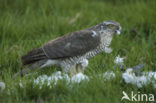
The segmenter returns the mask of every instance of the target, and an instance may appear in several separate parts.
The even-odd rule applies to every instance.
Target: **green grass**
[[[145,93],[152,93],[156,96],[156,90],[150,85],[145,86],[139,90],[136,85],[126,84],[121,77],[122,72],[117,68],[113,68],[114,64],[113,62],[116,56],[119,54],[127,57],[124,64],[125,68],[133,66],[141,63],[145,63],[145,70],[147,71],[151,70],[155,71],[156,67],[156,11],[155,0],[86,0],[43,0],[0,0],[0,81],[4,81],[6,84],[6,89],[2,92],[0,92],[0,103],[36,103],[37,99],[40,98],[46,103],[52,102],[65,103],[63,102],[72,103],[79,103],[83,102],[88,103],[121,103],[122,91],[124,91],[130,95],[131,91]],[[111,54],[107,54],[103,53],[95,57],[89,61],[89,66],[85,69],[85,74],[94,76],[99,73],[102,73],[108,70],[113,70],[116,74],[116,78],[110,81],[105,81],[100,78],[93,78],[88,82],[83,82],[79,84],[74,84],[72,88],[64,81],[60,81],[55,87],[51,88],[45,87],[41,90],[37,87],[33,88],[32,80],[37,76],[32,76],[29,78],[19,78],[12,80],[11,76],[22,69],[20,57],[29,51],[34,48],[40,47],[46,42],[50,40],[63,35],[77,30],[84,29],[106,20],[114,20],[118,21],[122,25],[123,30],[120,36],[114,37],[111,46],[113,48],[113,52]],[[39,72],[38,76],[42,74],[52,74],[54,68],[47,68]],[[26,83],[26,88],[20,88],[18,84],[20,80]],[[10,88],[10,94],[6,91]],[[129,101],[122,101],[126,103]]]

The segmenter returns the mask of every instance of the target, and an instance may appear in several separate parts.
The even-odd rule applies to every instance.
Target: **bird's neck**
[[[106,47],[108,47],[111,43],[113,37],[114,36],[110,34],[109,36],[108,33],[106,34],[101,34],[101,46]]]

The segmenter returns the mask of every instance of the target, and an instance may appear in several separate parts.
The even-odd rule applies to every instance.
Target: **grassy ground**
[[[145,93],[151,93],[156,95],[156,89],[154,89],[152,85],[145,86],[139,90],[136,85],[126,84],[121,77],[122,72],[117,68],[113,68],[114,64],[114,60],[117,55],[126,56],[127,58],[124,65],[125,68],[133,66],[141,63],[145,63],[145,70],[147,71],[151,70],[155,71],[156,67],[156,11],[155,0],[86,0],[65,0],[13,0],[0,0],[0,81],[6,82],[6,89],[2,92],[0,92],[0,103],[23,103],[21,102],[31,103],[29,102],[35,103],[38,99],[42,100],[46,103],[51,102],[64,102],[71,103],[80,102],[93,103],[97,102],[102,103],[121,103],[122,91],[124,91],[130,95],[131,91]],[[38,87],[32,88],[34,84],[30,81],[37,76],[34,76],[29,77],[31,78],[18,78],[14,80],[11,79],[11,76],[18,71],[22,70],[20,57],[33,48],[39,47],[48,41],[55,38],[68,33],[78,30],[86,28],[104,21],[105,20],[115,20],[121,23],[123,30],[120,36],[116,36],[113,40],[111,46],[113,48],[113,52],[111,54],[107,54],[103,53],[95,57],[89,61],[89,65],[85,71],[85,75],[95,75],[98,73],[102,73],[108,70],[113,70],[116,74],[116,79],[108,81],[104,81],[100,78],[93,78],[88,82],[83,82],[79,84],[75,84],[71,89],[64,81],[60,81],[55,87],[51,88],[45,86],[41,91]],[[47,68],[38,72],[38,76],[42,74],[50,75],[55,68]],[[25,88],[20,88],[18,84],[20,80],[28,84]],[[10,89],[10,94],[8,94],[7,89]],[[128,101],[122,101],[126,103]]]

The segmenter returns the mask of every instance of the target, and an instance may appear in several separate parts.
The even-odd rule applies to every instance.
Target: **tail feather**
[[[22,58],[22,65],[26,65],[31,64],[38,61],[45,59],[47,59],[47,57],[44,52],[42,48],[39,48],[35,49],[27,53],[26,55],[22,56],[21,60]]]
[[[48,59],[43,59],[45,60],[41,60],[34,63],[28,66],[21,71],[15,74],[15,76],[14,74],[12,78],[14,79],[15,78],[19,76],[23,77],[23,76],[36,70],[37,69],[41,69],[41,66],[44,65],[47,60]]]

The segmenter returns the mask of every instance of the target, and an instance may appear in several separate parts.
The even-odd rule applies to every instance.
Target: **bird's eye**
[[[111,25],[110,23],[109,28],[114,28],[116,26],[112,24]]]

